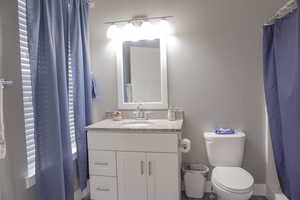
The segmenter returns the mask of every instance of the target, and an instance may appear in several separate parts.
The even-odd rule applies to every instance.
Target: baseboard
[[[266,185],[264,184],[255,184],[254,187],[254,194],[252,195],[261,196],[266,196]],[[207,192],[211,192],[212,190],[211,191],[212,186],[210,181],[207,181],[206,185],[206,189],[205,191]],[[283,198],[282,200],[284,200]]]
[[[274,196],[274,200],[290,200],[282,193],[275,193]]]
[[[271,200],[289,200],[280,190],[279,188],[275,188],[275,191],[273,187],[273,191],[270,187],[269,188],[267,184],[266,186],[266,190],[268,199]]]
[[[252,195],[259,196],[265,196],[270,200],[289,200],[284,194],[280,192],[276,193],[272,192],[266,185],[267,184],[255,184],[254,187],[254,194]],[[205,188],[205,192],[211,192],[212,190],[212,185],[210,181],[207,181],[206,184]]]

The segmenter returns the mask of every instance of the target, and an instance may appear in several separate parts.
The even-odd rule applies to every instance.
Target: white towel
[[[3,94],[4,96],[3,92],[4,92],[3,90],[4,88],[2,84],[0,86],[0,159],[4,159],[6,156],[6,148],[5,131],[4,127],[3,110],[4,106],[3,105]]]

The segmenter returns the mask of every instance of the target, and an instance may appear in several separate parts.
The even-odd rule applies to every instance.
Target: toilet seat
[[[217,167],[213,169],[212,176],[212,182],[222,189],[227,191],[229,192],[241,194],[246,193],[252,192],[253,190],[254,180],[251,174],[245,170],[239,167]]]

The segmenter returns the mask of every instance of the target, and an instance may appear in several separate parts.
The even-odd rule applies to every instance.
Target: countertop
[[[126,119],[118,121],[114,121],[110,119],[105,119],[107,120],[99,121],[84,128],[87,130],[112,130],[133,131],[152,131],[173,132],[181,132],[182,130],[183,124],[183,120],[170,121],[166,119],[159,119],[151,120],[153,119],[147,120],[142,120]],[[145,123],[148,125],[142,126],[136,125],[136,123]]]

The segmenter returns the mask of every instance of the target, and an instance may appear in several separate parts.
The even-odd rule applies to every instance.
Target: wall
[[[265,133],[264,104],[262,74],[261,42],[263,24],[273,12],[283,4],[284,0],[228,0],[224,1],[212,0],[190,0],[186,1],[178,0],[97,0],[95,7],[91,12],[91,27],[92,69],[101,92],[102,98],[93,102],[93,117],[94,121],[101,120],[105,111],[110,111],[117,108],[116,64],[112,46],[106,38],[105,34],[107,27],[103,22],[116,19],[129,18],[135,15],[145,14],[149,16],[158,16],[171,15],[175,17],[172,21],[176,33],[169,41],[168,58],[169,100],[170,104],[180,107],[185,111],[185,122],[184,135],[192,140],[192,149],[190,153],[184,156],[185,161],[199,161],[208,165],[202,133],[217,127],[234,127],[246,131],[247,139],[244,167],[254,175],[256,183],[265,183],[266,158],[265,151]]]
[[[13,191],[11,176],[12,178],[12,173],[9,166],[12,164],[8,158],[4,160],[0,160],[0,200],[9,199],[13,199],[12,193],[13,194],[12,189]],[[2,74],[3,68],[2,63],[4,51],[3,43],[4,37],[4,16],[2,16],[3,12],[2,9],[2,5],[0,8],[0,77],[3,77],[3,72]]]
[[[14,81],[14,84],[5,88],[4,103],[4,113],[8,154],[6,160],[0,160],[0,178],[1,182],[0,187],[0,191],[2,191],[2,198],[0,195],[0,200],[34,200],[34,188],[26,189],[25,187],[26,163],[24,126],[21,82],[19,58],[17,16],[17,0],[1,0],[0,3],[0,70],[1,68],[0,77]]]

